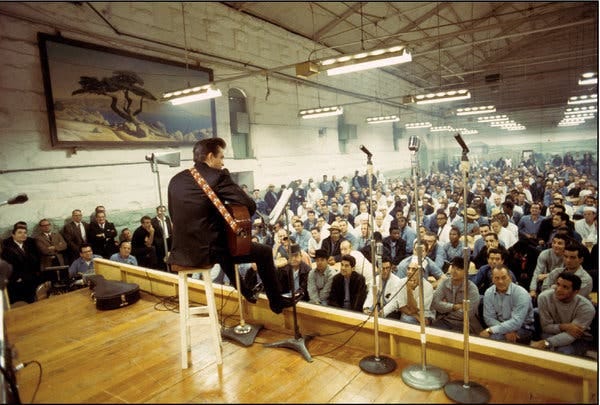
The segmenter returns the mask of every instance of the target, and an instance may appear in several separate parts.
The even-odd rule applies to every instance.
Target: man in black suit
[[[156,207],[156,217],[152,218],[151,223],[155,231],[154,237],[157,257],[158,261],[158,265],[161,269],[166,270],[166,264],[164,260],[167,252],[165,250],[165,238],[167,251],[169,251],[171,247],[172,223],[170,217],[166,215],[167,209],[164,205]]]
[[[36,289],[38,285],[42,282],[40,268],[40,256],[34,239],[27,236],[27,226],[23,223],[16,223],[13,228],[11,237],[4,241],[1,258],[12,265],[12,273],[9,279],[7,287],[10,303],[21,301],[31,303],[35,301]]]
[[[272,312],[281,313],[284,307],[291,306],[293,302],[282,297],[276,273],[271,246],[252,242],[249,255],[233,257],[229,251],[227,240],[227,230],[229,226],[215,206],[196,182],[189,170],[184,170],[175,175],[171,180],[168,187],[168,207],[173,224],[172,247],[168,260],[168,264],[191,267],[204,267],[218,263],[230,280],[236,281],[234,263],[256,263]],[[256,207],[254,200],[244,192],[233,180],[227,169],[224,169],[224,151],[226,144],[223,139],[215,137],[201,140],[196,143],[193,150],[195,168],[223,203],[232,203],[247,206],[250,215],[254,214]],[[250,303],[257,302],[254,293],[243,284],[237,287]],[[293,300],[297,301],[300,297],[294,295]]]
[[[87,236],[89,233],[89,224],[82,220],[82,211],[78,209],[72,210],[72,219],[69,223],[65,224],[62,230],[62,235],[67,243],[67,264],[70,264],[79,257],[79,247],[85,242],[87,242]]]
[[[118,252],[118,243],[116,240],[118,234],[114,224],[106,220],[106,214],[103,210],[96,214],[96,221],[91,223],[89,227],[88,240],[94,252],[100,255],[104,258],[109,259],[112,254]]]
[[[390,235],[383,239],[383,246],[384,254],[390,257],[393,265],[397,266],[407,255],[406,242],[400,237],[401,233],[399,228],[397,226],[391,225],[389,229]]]

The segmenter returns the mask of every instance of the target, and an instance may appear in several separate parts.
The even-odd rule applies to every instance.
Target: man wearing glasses
[[[86,274],[94,274],[94,269],[93,260],[96,258],[101,258],[102,256],[94,254],[92,248],[90,244],[84,243],[79,247],[80,257],[71,264],[69,268],[69,277],[74,278],[79,274],[83,275]]]

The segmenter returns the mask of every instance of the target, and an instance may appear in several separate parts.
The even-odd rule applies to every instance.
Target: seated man
[[[591,337],[587,331],[595,316],[595,309],[592,303],[578,294],[581,284],[581,279],[573,273],[567,272],[561,272],[558,276],[555,290],[550,289],[541,293],[538,299],[539,314],[543,341],[531,342],[531,346],[542,349],[550,349],[565,354],[583,355],[591,346]]]
[[[93,274],[94,272],[93,260],[96,258],[101,258],[102,256],[94,254],[92,248],[90,244],[85,243],[80,246],[79,250],[80,252],[80,257],[71,264],[69,268],[69,277],[74,278],[78,275],[89,274]]]
[[[309,302],[314,304],[327,305],[327,302],[331,289],[333,278],[337,271],[330,267],[327,261],[328,255],[326,251],[322,249],[317,249],[315,252],[315,268],[309,272],[307,285]]]
[[[515,343],[524,343],[529,344],[534,331],[534,312],[530,295],[524,288],[511,281],[508,268],[504,265],[499,265],[492,270],[494,285],[487,289],[484,296],[484,309],[483,314],[485,323],[488,327],[481,332],[478,336]]]
[[[309,265],[303,261],[302,251],[299,244],[293,243],[290,246],[290,259],[286,265],[280,269],[278,269],[278,277],[281,294],[290,292],[290,285],[292,286],[294,292],[302,291],[302,300],[307,301],[309,300],[308,289],[308,276],[311,269]],[[292,273],[293,280],[290,280],[290,269]]]
[[[384,307],[392,300],[395,300],[401,289],[401,281],[396,275],[392,273],[392,264],[389,257],[383,256],[380,272],[381,275],[377,277],[378,296],[381,300],[380,305],[381,305],[380,309]],[[370,315],[374,309],[373,290],[372,286],[368,290],[366,299],[363,305],[363,312]]]
[[[563,266],[553,269],[548,276],[543,282],[542,287],[542,291],[549,289],[554,287],[559,274],[560,274],[564,271],[575,274],[581,279],[581,286],[578,293],[584,297],[589,299],[589,297],[593,287],[593,281],[590,275],[582,266],[583,261],[585,257],[586,249],[582,244],[572,241],[564,248],[563,259]]]
[[[563,235],[558,234],[553,237],[551,248],[543,250],[538,256],[535,269],[533,273],[529,288],[530,294],[533,298],[537,297],[538,293],[541,292],[543,282],[548,276],[551,271],[558,267],[562,267],[564,250],[568,239]]]
[[[448,277],[443,273],[442,269],[437,266],[433,260],[426,256],[423,256],[423,268],[424,272],[423,277],[431,282],[432,287],[435,289],[438,283]],[[401,261],[397,267],[396,275],[401,278],[407,276],[407,269],[410,263],[418,260],[417,254],[419,247],[417,241],[415,241],[414,254]],[[422,252],[426,252],[428,248],[427,242],[421,241],[421,246]]]
[[[122,241],[119,245],[119,252],[115,253],[111,256],[109,260],[132,265],[138,265],[137,259],[131,255],[132,245],[131,247],[131,242],[127,241]]]
[[[390,257],[394,266],[398,265],[407,255],[407,244],[405,240],[401,238],[401,231],[397,226],[391,225],[389,229],[389,236],[384,238],[383,243],[384,254]]]
[[[340,272],[333,277],[332,286],[328,300],[328,304],[331,306],[358,311],[362,311],[364,302],[366,298],[367,289],[364,277],[353,270],[356,263],[354,257],[349,255],[344,255],[341,257]]]
[[[486,265],[481,266],[475,275],[469,277],[470,280],[477,286],[479,293],[482,297],[487,289],[493,285],[492,271],[496,266],[504,264],[504,260],[505,258],[500,249],[496,248],[487,249],[488,261]],[[516,283],[517,281],[513,272],[509,268],[509,272],[512,282]]]
[[[384,307],[380,314],[384,317],[400,319],[401,321],[413,324],[420,324],[420,294],[418,286],[419,281],[418,278],[419,267],[418,260],[413,259],[409,264],[407,270],[407,276],[400,279],[400,290],[395,299],[390,300]],[[434,313],[431,309],[431,305],[433,297],[433,288],[430,282],[422,277],[424,305],[423,304],[425,322],[428,326],[434,317]]]
[[[431,308],[436,311],[436,318],[431,326],[449,330],[464,331],[463,320],[464,322],[463,300],[465,299],[464,286],[465,271],[464,268],[464,259],[461,257],[456,257],[451,260],[448,272],[450,278],[443,280],[433,294],[433,296]],[[476,316],[478,309],[480,299],[479,292],[475,284],[469,280],[467,298],[470,302],[469,311],[469,333],[478,334],[482,329],[481,325]]]
[[[343,240],[340,244],[340,249],[341,255],[340,257],[336,257],[336,261],[339,260],[341,256],[346,255],[350,255],[355,258],[355,262],[354,271],[362,275],[365,279],[366,284],[368,289],[372,286],[373,274],[373,269],[372,265],[368,259],[364,256],[362,252],[354,250],[352,243],[348,240]]]

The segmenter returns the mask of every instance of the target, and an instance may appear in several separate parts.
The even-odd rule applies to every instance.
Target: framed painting
[[[213,74],[211,69],[188,66],[184,64],[42,33],[38,33],[38,39],[52,146],[89,146],[153,145],[174,146],[194,143],[201,139],[216,136],[215,100],[207,100],[176,106],[160,101],[163,93],[212,82]]]

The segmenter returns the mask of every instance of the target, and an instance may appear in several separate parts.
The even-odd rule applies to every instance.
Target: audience
[[[490,283],[489,275],[496,273],[495,266],[503,266],[510,278],[509,291],[523,285],[533,306],[537,306],[541,290],[555,290],[564,280],[558,276],[563,272],[575,274],[580,278],[579,295],[589,297],[598,269],[597,240],[597,214],[598,204],[597,173],[580,173],[583,167],[577,159],[559,159],[551,164],[542,164],[530,159],[511,166],[502,163],[504,159],[474,161],[471,169],[466,212],[463,200],[462,179],[458,161],[439,166],[439,171],[423,175],[417,189],[410,178],[393,178],[380,174],[372,177],[373,195],[369,194],[367,175],[356,171],[354,177],[345,176],[338,182],[335,175],[323,175],[323,181],[295,179],[288,220],[279,221],[274,227],[264,223],[261,216],[254,217],[253,236],[274,248],[274,257],[280,270],[293,265],[289,252],[291,240],[300,245],[302,263],[313,265],[306,278],[305,299],[312,303],[326,305],[330,299],[343,308],[345,295],[344,284],[360,275],[367,290],[360,292],[367,301],[358,306],[348,305],[355,311],[372,310],[372,289],[371,240],[379,241],[384,232],[383,255],[392,262],[387,276],[387,262],[381,272],[383,314],[393,301],[394,294],[386,292],[406,273],[408,264],[414,261],[413,248],[416,238],[415,207],[419,208],[420,237],[425,246],[423,264],[425,272],[438,275],[439,281],[427,276],[422,280],[427,288],[452,286],[460,276],[457,269],[449,270],[450,279],[444,281],[443,269],[454,256],[462,259],[464,222],[466,218],[471,259],[476,264],[482,295],[501,285],[501,281]],[[76,208],[59,234],[51,231],[52,221],[40,220],[40,232],[30,248],[26,228],[23,245],[38,261],[29,267],[34,274],[49,265],[77,263],[79,274],[93,269],[93,251],[104,257],[119,257],[129,263],[136,257],[140,266],[159,268],[165,255],[163,235],[170,236],[170,222],[165,215],[166,207],[157,207],[155,217],[149,221],[155,233],[152,238],[147,227],[139,226],[135,239],[128,228],[123,228],[118,242],[132,241],[133,254],[125,254],[128,243],[120,244],[117,254],[116,227],[106,220],[106,209],[99,204],[94,211],[92,225],[82,221],[82,211]],[[501,327],[507,319],[486,325],[488,319],[479,319],[484,327],[490,327],[493,339],[501,335],[509,341],[527,341],[518,328],[511,330]],[[260,202],[259,211],[264,215],[270,213],[279,199],[271,184],[262,198],[260,189],[254,189],[253,198]],[[338,300],[341,292],[332,286],[336,270],[345,254],[353,258],[353,271],[340,272],[342,303]],[[3,255],[9,255],[16,243],[12,235],[3,241]],[[153,248],[155,257],[146,261],[135,252],[136,248],[146,251]],[[443,311],[429,309],[432,319],[445,324]],[[410,317],[407,313],[415,310],[406,299],[402,305],[406,320]],[[31,280],[28,295],[32,291],[39,280]],[[327,292],[329,287],[338,299],[332,299]],[[451,237],[451,224],[458,228]],[[67,249],[62,250],[61,234]],[[485,294],[480,306],[486,304]]]

